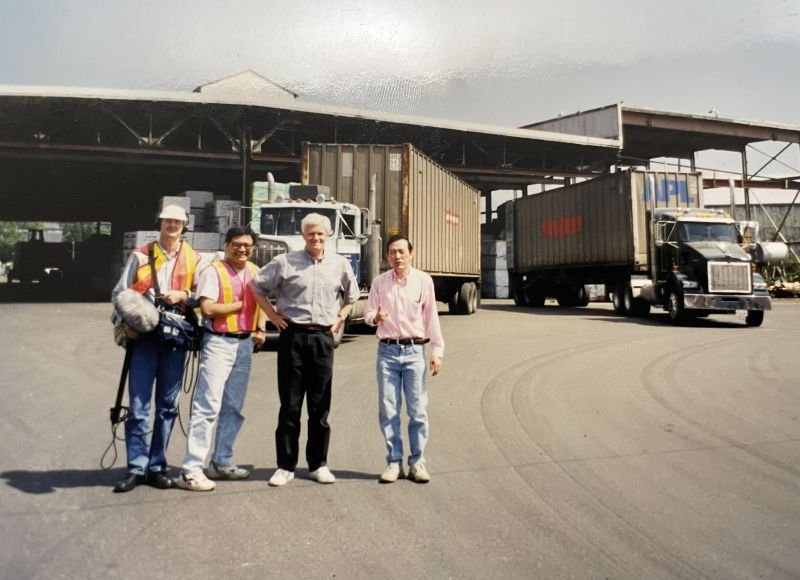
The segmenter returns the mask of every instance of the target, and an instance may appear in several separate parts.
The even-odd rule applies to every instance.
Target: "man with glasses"
[[[235,480],[249,478],[249,471],[232,463],[234,442],[244,421],[242,411],[251,369],[253,350],[264,344],[266,315],[259,307],[250,284],[258,269],[250,260],[257,237],[251,230],[236,225],[228,230],[225,237],[225,259],[214,262],[201,273],[197,289],[205,330],[197,386],[193,400],[187,440],[187,452],[182,464],[182,472],[175,480],[176,487],[192,491],[212,491],[216,484],[210,479]],[[215,421],[217,424],[214,450],[208,469],[208,478],[202,470],[209,453]]]

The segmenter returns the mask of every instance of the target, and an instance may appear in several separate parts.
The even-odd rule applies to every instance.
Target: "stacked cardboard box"
[[[240,225],[241,202],[230,200],[217,200],[206,204],[206,211],[208,218],[208,230],[223,234],[231,227]]]
[[[481,275],[482,283],[481,288],[482,296],[490,298],[509,298],[509,280],[507,260],[507,241],[484,237],[481,242]]]

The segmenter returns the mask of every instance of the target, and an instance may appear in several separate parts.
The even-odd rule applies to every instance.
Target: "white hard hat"
[[[165,205],[157,219],[168,219],[179,220],[185,222],[189,221],[188,220],[185,210],[181,207],[177,205]]]

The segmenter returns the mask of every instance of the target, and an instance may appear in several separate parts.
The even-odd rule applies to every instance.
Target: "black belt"
[[[288,324],[288,329],[298,332],[306,332],[311,333],[328,332],[331,330],[331,326],[320,325],[312,324],[301,324],[290,322]]]
[[[221,332],[217,332],[213,330],[206,329],[210,332],[215,335],[231,338],[234,338],[242,340],[250,337],[252,332],[239,333]]]
[[[408,345],[414,344],[417,345],[421,345],[430,342],[430,338],[401,338],[397,339],[391,338],[384,338],[379,340],[380,342],[385,344]]]

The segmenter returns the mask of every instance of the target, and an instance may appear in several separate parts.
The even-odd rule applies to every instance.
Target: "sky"
[[[0,84],[182,91],[250,68],[309,101],[512,127],[623,101],[625,105],[694,114],[716,111],[719,116],[800,125],[800,0],[456,0],[336,0],[0,0]],[[793,169],[800,166],[800,152],[795,145],[780,158]],[[753,152],[752,166],[761,166],[759,153]]]

